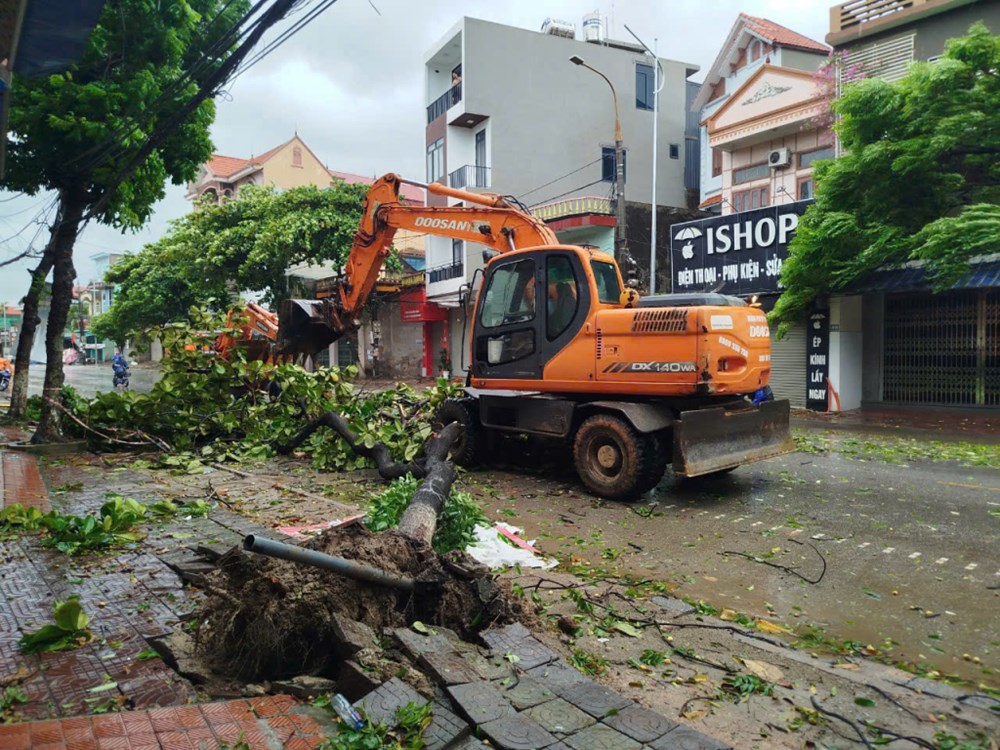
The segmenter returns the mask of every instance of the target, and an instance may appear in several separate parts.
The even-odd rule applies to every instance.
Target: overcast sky
[[[765,17],[821,42],[828,31],[830,0],[567,0],[339,0],[313,23],[235,81],[220,100],[212,134],[217,153],[248,158],[287,140],[296,132],[331,169],[372,176],[392,172],[423,181],[425,108],[423,88],[423,57],[463,15],[537,31],[547,16],[576,23],[579,37],[583,15],[598,10],[608,17],[610,38],[631,40],[623,25],[628,25],[663,57],[699,65],[702,71],[691,80],[702,81],[739,12]],[[123,235],[107,227],[89,226],[77,241],[75,261],[79,284],[89,282],[95,273],[89,256],[103,251],[134,252],[163,234],[170,220],[188,212],[183,187],[170,186],[147,227],[138,233]],[[0,261],[24,249],[38,230],[37,244],[48,236],[33,221],[50,196],[26,197],[0,193]],[[28,263],[0,268],[0,302],[17,300],[26,292]],[[517,96],[518,81],[511,81],[509,95]],[[278,34],[295,20],[295,16],[278,29]]]

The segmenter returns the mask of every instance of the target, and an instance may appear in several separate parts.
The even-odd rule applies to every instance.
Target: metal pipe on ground
[[[243,542],[244,549],[266,556],[277,558],[332,571],[349,578],[374,584],[396,588],[406,591],[412,591],[415,583],[412,579],[391,574],[383,570],[358,564],[346,559],[329,555],[294,545],[285,544],[253,535],[247,535]]]

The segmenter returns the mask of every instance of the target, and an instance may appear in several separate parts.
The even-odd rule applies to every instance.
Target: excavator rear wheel
[[[662,479],[671,458],[671,434],[669,430],[665,430],[641,436],[650,443],[650,459],[647,463],[647,469],[645,475],[641,478],[637,488],[638,493],[643,493],[656,487]]]
[[[479,446],[482,439],[482,428],[479,423],[475,400],[469,398],[448,399],[442,403],[437,412],[435,421],[437,430],[453,422],[459,422],[464,428],[462,434],[452,449],[451,454],[453,461],[460,466],[472,467],[477,464],[479,456]]]
[[[651,487],[651,476],[656,470],[656,441],[652,436],[642,435],[623,419],[609,414],[597,414],[586,419],[577,430],[573,447],[575,467],[581,480],[586,487],[597,495],[611,499],[620,500],[634,498]]]

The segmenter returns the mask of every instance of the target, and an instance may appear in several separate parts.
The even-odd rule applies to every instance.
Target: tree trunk
[[[51,242],[54,246],[53,261],[54,269],[51,304],[46,333],[46,368],[40,421],[31,443],[57,442],[63,440],[61,424],[61,392],[64,380],[62,359],[64,334],[72,299],[73,282],[76,275],[73,263],[73,251],[86,203],[85,199],[78,191],[64,190],[60,193],[60,211]]]
[[[14,364],[15,370],[11,390],[11,398],[9,414],[12,418],[19,419],[25,416],[28,394],[30,358],[37,328],[41,321],[38,312],[40,298],[45,286],[45,280],[54,262],[57,231],[61,217],[61,211],[57,217],[48,242],[38,265],[31,273],[31,284],[28,292],[22,300],[23,309],[21,330],[19,335]]]
[[[436,529],[438,515],[451,490],[456,474],[452,463],[446,460],[450,451],[464,429],[459,422],[452,422],[441,430],[426,446],[426,475],[401,516],[398,527],[400,532],[414,541],[429,547]]]

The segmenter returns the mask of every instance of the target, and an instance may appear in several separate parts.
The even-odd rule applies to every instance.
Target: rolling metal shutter
[[[794,325],[780,341],[775,339],[773,331],[771,338],[771,351],[772,363],[770,383],[775,399],[788,399],[792,406],[805,407],[807,384],[806,328],[804,324],[800,323]]]

